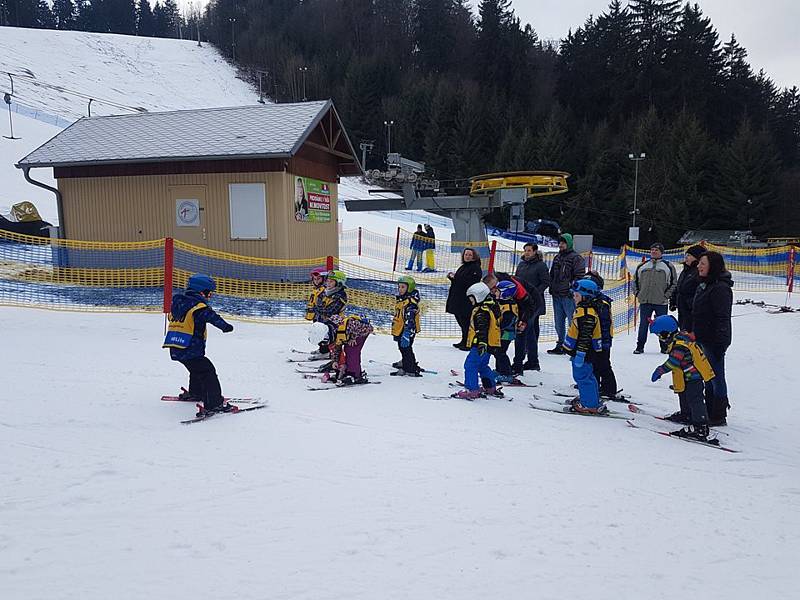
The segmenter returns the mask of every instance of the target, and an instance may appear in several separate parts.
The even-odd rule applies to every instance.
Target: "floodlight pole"
[[[628,157],[631,160],[635,162],[635,174],[634,195],[632,217],[632,227],[636,227],[637,204],[638,182],[638,177],[639,163],[646,158],[646,153],[640,153],[638,157],[633,154],[629,154]]]

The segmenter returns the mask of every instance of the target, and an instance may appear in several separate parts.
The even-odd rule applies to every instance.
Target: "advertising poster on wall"
[[[303,177],[295,177],[295,191],[294,204],[296,221],[321,223],[331,221],[331,199],[330,184],[322,181]]]

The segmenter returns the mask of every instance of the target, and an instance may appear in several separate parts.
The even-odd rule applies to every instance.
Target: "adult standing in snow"
[[[205,355],[207,334],[206,329],[208,323],[227,333],[233,331],[233,325],[229,324],[210,307],[210,298],[216,287],[215,281],[207,275],[195,274],[190,277],[185,291],[174,295],[172,299],[168,331],[162,348],[170,348],[170,356],[172,360],[181,362],[189,373],[188,396],[204,405],[198,416],[204,413],[231,411],[231,406],[224,403],[221,387],[214,365]]]
[[[669,309],[678,312],[678,321],[680,330],[687,331],[692,331],[692,306],[696,290],[699,284],[699,277],[697,271],[697,264],[699,259],[706,251],[704,247],[699,245],[694,245],[687,249],[682,270],[670,300]]]
[[[435,234],[431,225],[428,223],[425,227],[426,236],[428,240],[427,246],[425,252],[425,267],[422,272],[431,272],[435,271]]]
[[[575,308],[571,284],[584,276],[586,270],[584,258],[574,250],[572,234],[564,233],[559,239],[559,252],[554,259],[550,271],[550,293],[553,299],[554,323],[558,339],[555,347],[546,353],[551,354],[566,354],[563,345],[565,339],[567,323],[571,323]]]
[[[634,354],[642,354],[647,340],[651,317],[654,313],[656,317],[666,315],[668,310],[668,304],[672,296],[677,280],[675,268],[670,262],[663,259],[664,246],[660,243],[653,243],[650,249],[651,260],[642,263],[636,268],[633,281],[634,294],[640,303],[640,320],[638,332],[637,344]],[[661,350],[665,352],[665,347],[662,343]]]
[[[699,282],[692,306],[693,333],[710,363],[716,376],[705,385],[705,395],[710,427],[725,425],[729,406],[727,385],[725,377],[725,354],[731,343],[732,334],[731,313],[733,301],[733,283],[731,275],[727,270],[722,255],[716,252],[706,252],[698,261]]]
[[[519,375],[525,370],[539,370],[538,345],[540,330],[539,318],[546,312],[544,294],[550,283],[550,274],[536,243],[529,242],[524,245],[522,258],[516,269],[515,275],[516,279],[522,282],[528,294],[535,309],[528,317],[524,330],[515,338],[515,349],[513,370]],[[527,362],[524,360],[527,354]]]
[[[482,273],[480,257],[473,248],[465,248],[462,253],[462,264],[455,273],[449,272],[447,276],[451,283],[446,303],[446,312],[454,315],[461,329],[462,334],[460,342],[452,345],[462,351],[469,351],[467,341],[473,305],[467,297],[467,290],[474,284],[480,281],[482,277]]]
[[[409,246],[411,253],[406,269],[407,270],[412,270],[414,262],[416,261],[417,271],[422,271],[423,252],[427,246],[427,240],[426,235],[421,224],[419,224],[416,231],[413,235]]]

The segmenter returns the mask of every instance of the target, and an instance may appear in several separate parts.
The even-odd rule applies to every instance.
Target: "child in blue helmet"
[[[709,420],[704,398],[704,383],[714,378],[713,369],[697,343],[692,333],[680,331],[678,322],[672,315],[663,315],[656,318],[650,325],[650,332],[657,335],[661,344],[665,347],[669,355],[666,361],[653,372],[651,379],[654,383],[670,370],[673,378],[672,388],[679,395],[680,410],[666,419],[686,424],[686,428],[670,433],[679,437],[689,438],[708,443],[719,443],[714,439],[709,439]]]
[[[570,326],[563,343],[564,351],[571,356],[573,376],[580,396],[572,401],[572,411],[587,414],[601,414],[608,411],[600,399],[598,384],[593,372],[592,361],[596,352],[601,351],[601,330],[599,317],[591,302],[599,291],[596,283],[588,279],[581,279],[573,283],[571,289],[576,307]]]
[[[185,366],[189,373],[188,396],[204,404],[198,416],[205,412],[224,412],[232,408],[224,403],[221,388],[214,365],[205,355],[207,331],[206,325],[211,324],[226,333],[233,331],[233,326],[220,317],[210,306],[210,296],[216,289],[216,282],[207,275],[197,274],[190,277],[185,291],[175,294],[172,299],[168,330],[163,346],[170,349],[171,359],[179,362]]]
[[[601,397],[605,400],[617,399],[618,392],[617,381],[611,363],[610,356],[614,333],[612,306],[612,299],[603,293],[604,280],[596,271],[590,271],[583,277],[594,282],[599,288],[592,301],[592,305],[598,315],[601,331],[601,350],[595,353],[592,363],[594,374],[598,382]]]
[[[501,346],[495,353],[496,383],[512,384],[516,382],[512,370],[512,365],[507,353],[509,347],[516,337],[516,332],[519,319],[519,308],[515,297],[517,290],[517,285],[512,281],[506,280],[497,282],[492,291],[500,311],[499,325],[501,333]]]

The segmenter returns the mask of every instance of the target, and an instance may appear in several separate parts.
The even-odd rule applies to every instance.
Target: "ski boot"
[[[200,399],[194,395],[188,390],[182,387],[181,390],[183,391],[176,397],[181,401],[200,401]]]
[[[516,383],[518,386],[521,382],[512,375],[497,374],[495,378],[496,383],[501,384],[505,384],[512,385]]]
[[[402,361],[399,361],[392,363],[391,366],[396,369],[402,369]]]
[[[487,388],[484,388],[483,393],[487,396],[499,398],[504,398],[505,396],[499,387],[491,387]]]
[[[665,420],[681,424],[688,425],[690,421],[689,420],[689,416],[681,411],[677,411],[673,413],[664,417]]]
[[[583,406],[579,398],[574,398],[571,403],[571,408],[572,412],[583,414],[598,415],[602,415],[608,413],[608,409],[602,402],[596,407],[587,407]]]
[[[483,393],[479,390],[469,390],[465,389],[450,395],[452,397],[472,401],[479,398],[483,397]]]
[[[236,412],[240,409],[234,405],[224,403],[216,407],[206,408],[203,404],[199,403],[195,405],[198,407],[198,412],[196,413],[196,417],[202,417],[209,416],[215,413],[232,412]]]
[[[562,344],[557,344],[553,349],[547,350],[547,354],[556,355],[562,355],[566,353],[565,349],[560,345]]]
[[[669,433],[673,436],[694,440],[713,445],[719,445],[719,441],[715,438],[708,438],[710,431],[708,425],[694,425],[690,424],[679,430]]]
[[[542,370],[538,361],[529,361],[525,363],[524,363],[522,367],[523,370],[540,371]]]

